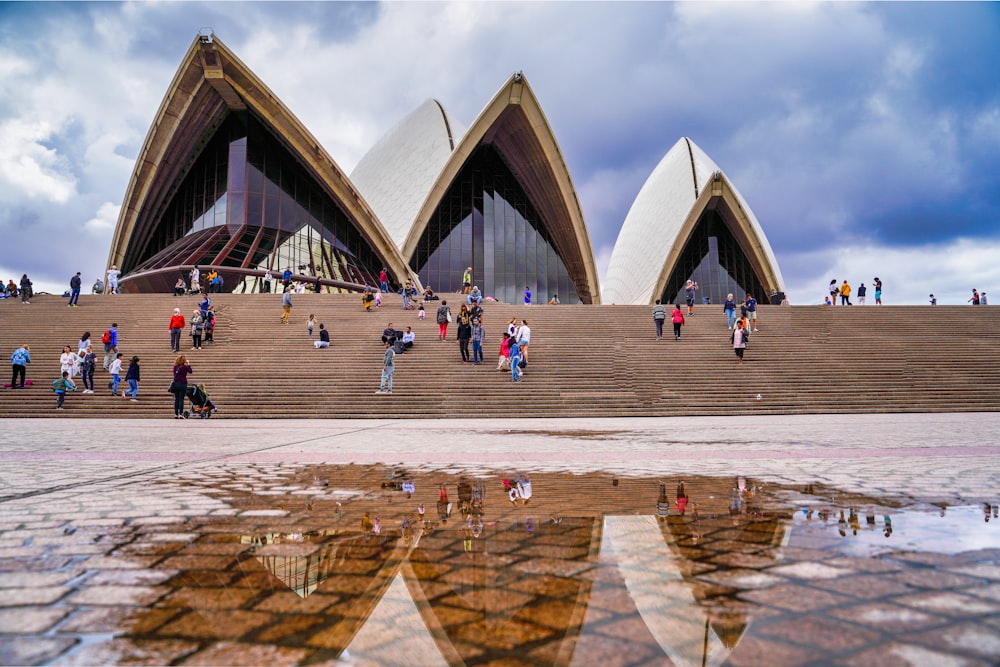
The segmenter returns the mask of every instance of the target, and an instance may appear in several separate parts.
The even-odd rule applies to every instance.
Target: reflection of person
[[[659,492],[656,507],[656,513],[658,517],[665,517],[669,515],[670,502],[667,493],[666,483],[660,480],[659,485]]]
[[[679,515],[683,516],[685,514],[688,503],[688,497],[686,493],[684,482],[683,481],[678,483],[677,487],[676,496],[677,496],[676,501],[677,508]]]

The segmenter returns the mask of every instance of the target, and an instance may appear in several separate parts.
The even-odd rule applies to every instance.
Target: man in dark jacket
[[[77,272],[70,280],[70,297],[68,307],[77,307],[82,285],[81,272]]]

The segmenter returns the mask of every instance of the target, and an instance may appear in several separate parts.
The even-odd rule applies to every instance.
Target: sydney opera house
[[[670,149],[639,192],[621,228],[602,288],[583,212],[562,153],[534,93],[522,73],[513,74],[466,129],[456,122],[438,101],[428,100],[389,130],[348,176],[275,94],[214,35],[199,35],[188,50],[163,100],[139,154],[115,230],[108,262],[121,269],[123,291],[166,292],[193,267],[219,270],[227,291],[260,291],[264,272],[291,269],[295,277],[328,291],[359,291],[377,282],[384,267],[395,290],[407,281],[445,294],[459,289],[467,266],[485,296],[515,303],[527,286],[543,300],[556,293],[563,303],[646,304],[658,298],[673,303],[689,278],[701,283],[700,297],[718,302],[728,294],[753,293],[761,301],[785,291],[780,271],[759,222],[729,179],[699,147],[685,137]]]

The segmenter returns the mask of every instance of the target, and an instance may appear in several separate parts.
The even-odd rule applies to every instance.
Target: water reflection
[[[208,651],[218,662],[252,664],[268,651],[269,662],[379,664],[659,664],[692,665],[865,662],[866,651],[936,651],[934,633],[968,623],[982,634],[982,616],[998,611],[996,573],[1000,544],[995,504],[965,505],[931,504],[905,498],[876,498],[817,485],[781,485],[748,478],[631,478],[551,472],[405,470],[389,467],[298,467],[287,469],[254,469],[242,480],[205,476],[184,484],[225,501],[235,516],[192,517],[181,526],[144,527],[196,538],[174,542],[122,535],[114,554],[155,554],[147,568],[169,573],[143,612],[126,614],[114,631],[134,648],[159,641],[187,655]],[[965,645],[947,649],[975,659],[985,659]],[[987,625],[992,642],[1000,631]]]

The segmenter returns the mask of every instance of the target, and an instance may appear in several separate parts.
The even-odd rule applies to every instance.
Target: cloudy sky
[[[212,30],[290,107],[347,173],[384,132],[427,98],[438,98],[457,120],[468,126],[511,73],[522,69],[543,106],[577,187],[601,274],[631,202],[660,159],[681,136],[689,136],[729,175],[760,220],[778,259],[793,303],[818,303],[831,279],[869,283],[876,274],[885,282],[885,303],[925,303],[931,291],[944,303],[964,303],[972,287],[1000,291],[1000,4],[994,3],[454,3],[5,3],[0,4],[0,275],[5,279],[27,272],[39,289],[61,290],[78,269],[88,285],[104,268],[117,216],[138,151],[180,61],[200,29]]]

